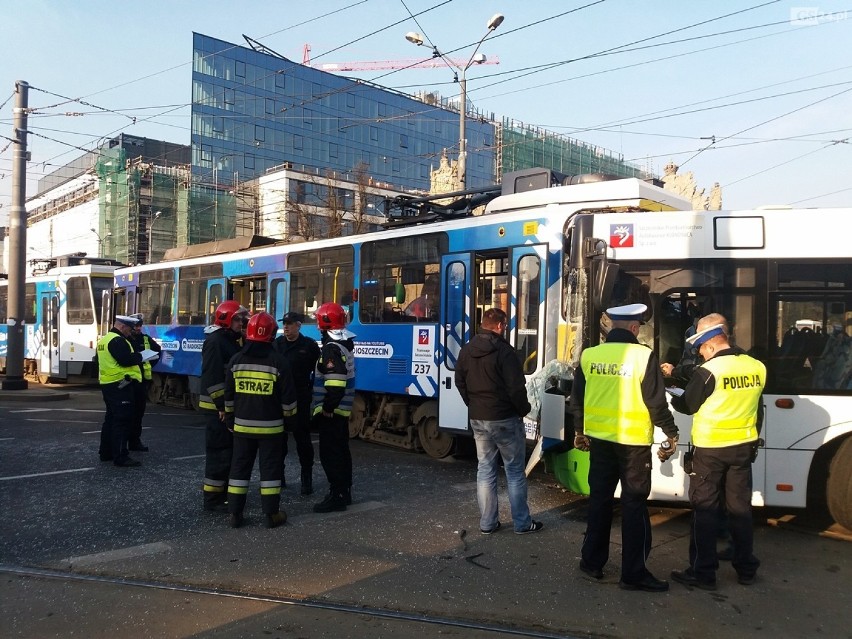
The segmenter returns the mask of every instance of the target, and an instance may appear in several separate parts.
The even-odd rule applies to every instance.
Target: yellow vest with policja
[[[136,381],[142,381],[142,373],[139,365],[125,366],[121,366],[115,359],[110,352],[108,346],[111,341],[116,338],[125,339],[131,352],[133,352],[133,346],[122,336],[113,332],[109,332],[98,341],[97,347],[97,351],[99,371],[99,384],[108,384],[122,381],[127,376]]]
[[[143,379],[146,381],[152,380],[152,365],[150,361],[144,361],[142,364]],[[148,335],[142,335],[143,341],[144,349],[150,350],[151,348],[150,339]]]
[[[701,366],[714,374],[715,386],[713,393],[707,398],[693,417],[692,432],[693,444],[698,447],[711,448],[727,447],[755,441],[758,437],[757,426],[757,412],[766,377],[766,367],[759,361],[745,354],[741,355],[727,355],[711,358]]]
[[[651,353],[650,349],[640,344],[612,342],[585,349],[581,356],[581,367],[585,377],[584,412],[584,434],[589,437],[627,445],[648,445],[652,444],[653,426],[648,409],[643,399],[641,386]]]

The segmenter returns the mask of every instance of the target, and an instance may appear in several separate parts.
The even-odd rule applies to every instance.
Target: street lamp
[[[478,53],[479,48],[484,41],[504,20],[504,16],[497,12],[487,23],[487,31],[477,44],[468,62],[463,66],[454,64],[451,60],[446,57],[433,45],[433,57],[441,57],[449,66],[457,68],[460,73],[456,78],[460,86],[460,123],[459,152],[457,167],[457,178],[458,190],[466,190],[466,72],[473,64],[483,64],[486,60],[486,56]],[[418,46],[424,44],[424,39],[422,35],[416,32],[409,32],[404,36],[408,41]]]
[[[98,258],[103,257],[103,243],[105,239],[111,237],[112,235],[111,231],[107,231],[107,233],[102,237],[98,232],[98,231],[91,227],[90,231],[95,234],[98,239]]]
[[[151,265],[153,258],[153,234],[154,222],[161,217],[162,213],[161,211],[156,211],[151,219],[150,219],[148,231],[148,258],[147,263]]]

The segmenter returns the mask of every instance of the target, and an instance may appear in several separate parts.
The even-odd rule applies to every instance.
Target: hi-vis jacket
[[[141,356],[135,353],[130,342],[115,329],[112,329],[97,342],[97,354],[99,373],[99,381],[101,385],[121,382],[126,378],[142,382],[142,373],[140,368]]]
[[[762,425],[763,409],[761,398],[766,379],[766,368],[761,362],[747,355],[739,347],[733,347],[720,352],[699,367],[687,385],[683,395],[671,401],[675,409],[686,414],[693,414],[692,441],[695,446],[706,448],[718,448],[738,445],[756,441]]]
[[[346,417],[350,416],[353,404],[355,391],[355,364],[353,352],[354,346],[351,340],[338,341],[328,341],[323,344],[315,373],[312,403],[313,407],[312,414],[316,415],[322,412],[332,413]]]
[[[232,358],[227,366],[224,393],[224,406],[227,424],[232,425],[235,436],[258,438],[283,435],[285,420],[296,415],[297,397],[290,367],[280,354],[274,352],[269,344],[250,344]]]
[[[137,338],[133,340],[133,345],[138,353],[143,350],[152,350],[158,353],[162,351],[161,347],[158,342],[146,334],[142,333]],[[145,361],[140,365],[142,372],[143,381],[148,381],[152,380],[152,363],[149,361]]]
[[[653,441],[653,427],[658,425],[670,438],[679,434],[666,400],[663,380],[655,354],[648,348],[639,344],[632,333],[624,329],[612,329],[608,335],[607,342],[584,350],[573,382],[571,405],[575,418],[575,431],[589,437],[627,445],[650,445]]]
[[[225,366],[240,350],[241,346],[238,341],[240,336],[229,329],[220,328],[207,333],[202,349],[202,355],[201,386],[199,400],[199,408],[212,411],[224,411]]]

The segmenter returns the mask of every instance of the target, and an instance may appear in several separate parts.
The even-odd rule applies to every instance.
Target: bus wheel
[[[454,440],[453,436],[439,430],[437,417],[433,416],[428,416],[419,423],[418,432],[420,443],[423,449],[430,457],[439,459],[448,456],[453,448]]]
[[[852,531],[852,437],[849,437],[839,448],[831,461],[827,483],[827,499],[829,512],[835,521],[846,528]]]

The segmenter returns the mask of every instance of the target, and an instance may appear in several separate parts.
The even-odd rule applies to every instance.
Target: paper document
[[[678,397],[682,396],[685,390],[678,387],[667,387],[666,390],[670,395]]]
[[[140,352],[142,356],[142,360],[143,362],[155,359],[157,359],[159,356],[157,352],[150,349],[145,349]]]

